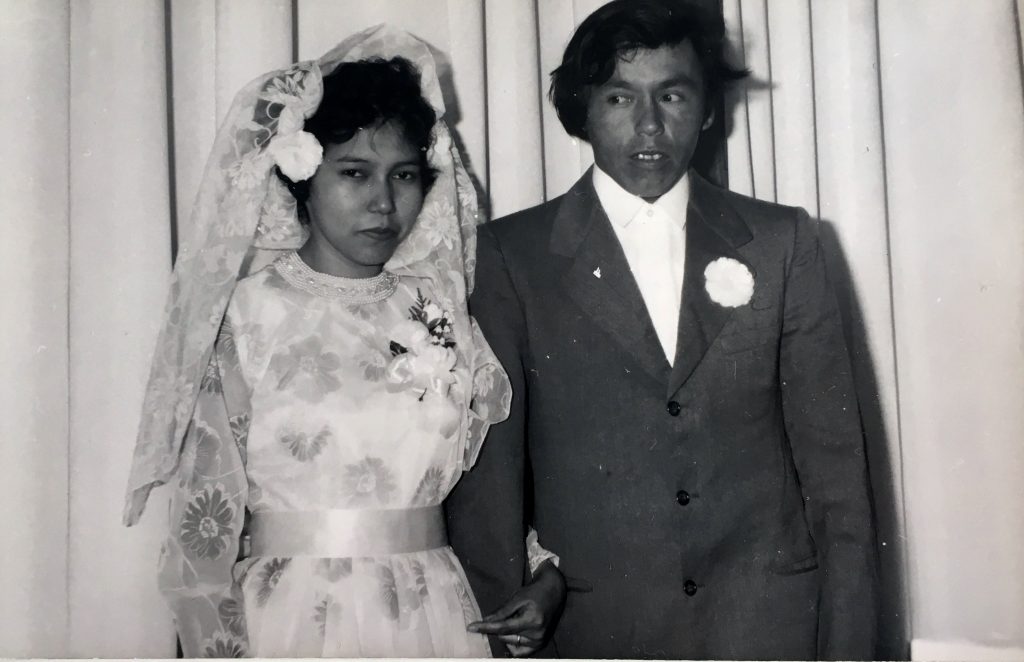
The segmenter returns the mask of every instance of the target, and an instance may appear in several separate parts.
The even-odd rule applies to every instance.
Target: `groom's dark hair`
[[[614,72],[617,59],[627,57],[638,49],[656,49],[663,46],[675,46],[687,40],[691,43],[699,61],[703,75],[705,115],[710,114],[717,105],[726,85],[730,82],[744,78],[750,72],[730,66],[725,54],[726,41],[724,23],[720,15],[711,12],[691,0],[614,0],[595,11],[581,23],[567,46],[561,65],[552,72],[549,96],[566,131],[572,136],[587,140],[586,130],[587,108],[592,88],[606,82]]]

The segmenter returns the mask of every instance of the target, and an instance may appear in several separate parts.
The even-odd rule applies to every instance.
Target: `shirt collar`
[[[641,213],[649,209],[661,210],[667,217],[678,221],[681,226],[685,226],[690,187],[687,172],[682,176],[673,187],[651,204],[625,190],[614,179],[595,164],[593,168],[592,181],[597,195],[603,209],[611,222],[620,227],[626,227]]]

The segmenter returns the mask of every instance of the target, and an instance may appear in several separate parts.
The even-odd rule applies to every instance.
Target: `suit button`
[[[683,588],[684,592],[689,596],[695,595],[697,591],[697,584],[691,579],[687,579],[684,583]]]
[[[668,402],[666,407],[667,411],[670,415],[674,417],[679,415],[682,409],[681,405],[678,402],[673,400]]]
[[[682,506],[686,506],[690,503],[691,497],[689,493],[685,490],[681,490],[677,492],[676,497],[677,502]]]

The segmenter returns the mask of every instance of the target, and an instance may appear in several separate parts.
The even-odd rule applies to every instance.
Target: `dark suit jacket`
[[[803,210],[761,202],[714,187],[691,172],[684,287],[674,368],[666,360],[625,257],[587,175],[562,197],[481,227],[472,311],[508,372],[514,389],[512,417],[492,430],[478,462],[448,500],[450,536],[485,613],[497,608],[523,580],[523,522],[533,522],[545,547],[558,554],[571,591],[550,653],[568,657],[633,657],[761,659],[870,658],[874,651],[876,574],[873,523],[863,441],[850,364],[815,225]],[[719,256],[745,263],[756,278],[750,303],[732,309],[713,302],[705,289],[704,268]]]

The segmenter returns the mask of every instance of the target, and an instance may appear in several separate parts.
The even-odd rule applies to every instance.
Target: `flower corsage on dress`
[[[401,322],[393,329],[390,344],[392,358],[386,369],[386,377],[389,390],[398,391],[407,389],[421,400],[430,393],[444,398],[455,381],[453,370],[457,362],[451,317],[449,313],[417,291],[417,300],[409,310],[409,318]]]

